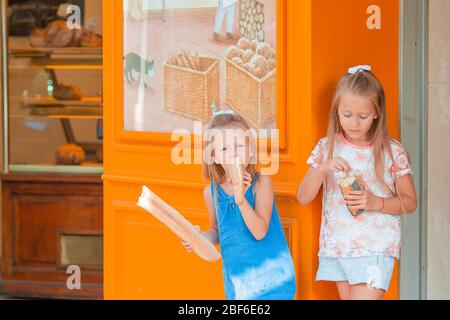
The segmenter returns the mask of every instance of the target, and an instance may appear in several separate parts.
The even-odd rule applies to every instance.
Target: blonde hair
[[[332,105],[329,116],[329,122],[327,135],[328,137],[328,157],[333,159],[334,153],[334,143],[337,134],[345,134],[339,120],[338,110],[342,96],[348,93],[358,96],[364,97],[370,100],[377,114],[377,118],[373,122],[369,132],[370,141],[373,147],[374,155],[374,166],[377,179],[394,195],[398,193],[397,190],[391,190],[387,184],[384,177],[385,167],[385,153],[389,156],[394,166],[394,183],[395,177],[396,167],[390,142],[395,142],[389,138],[386,109],[386,101],[384,89],[377,77],[370,71],[361,70],[353,74],[348,73],[339,80],[334,95]]]
[[[214,145],[214,136],[209,135],[213,129],[221,129],[231,127],[241,127],[245,130],[252,130],[252,128],[242,116],[235,114],[221,114],[215,116],[211,121],[206,132],[204,143],[203,164],[202,171],[203,177],[210,180],[211,183],[222,184],[225,180],[225,172],[222,166],[214,162],[212,158],[215,156]],[[250,162],[245,169],[252,177],[257,173],[255,160]],[[251,136],[250,138],[251,158],[256,154],[255,146],[255,142]]]

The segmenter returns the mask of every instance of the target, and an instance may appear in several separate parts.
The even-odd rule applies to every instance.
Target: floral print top
[[[384,255],[399,258],[401,234],[401,219],[399,215],[390,215],[379,212],[364,213],[356,217],[352,216],[346,205],[339,187],[333,175],[324,186],[322,209],[322,215],[319,256],[330,257],[358,257]],[[386,185],[378,181],[375,171],[373,152],[373,146],[362,147],[353,144],[345,138],[342,133],[335,137],[334,157],[342,157],[347,161],[353,170],[359,170],[365,183],[374,195],[381,197],[392,197],[395,193],[394,174],[397,178],[412,173],[405,148],[398,141],[390,140],[394,163],[389,156],[385,154],[385,172],[384,176]],[[323,161],[327,160],[328,148],[328,138],[323,138],[317,144],[307,162],[312,168],[318,168]]]

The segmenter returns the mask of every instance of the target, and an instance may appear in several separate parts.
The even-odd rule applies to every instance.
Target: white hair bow
[[[215,117],[221,115],[231,115],[235,114],[234,110],[232,109],[224,110],[220,110],[214,103],[212,106],[213,113],[213,117]]]
[[[371,71],[372,69],[373,68],[369,65],[357,65],[359,66],[355,66],[348,69],[348,73],[351,74],[355,74],[360,71]]]

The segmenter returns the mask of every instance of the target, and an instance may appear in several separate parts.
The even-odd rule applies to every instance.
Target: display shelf
[[[78,107],[56,106],[31,106],[29,114],[33,116],[49,116],[58,118],[65,117],[91,116],[100,117],[104,114],[102,108],[94,107]]]
[[[9,164],[9,171],[12,173],[57,173],[80,174],[86,174],[99,175],[103,173],[103,168],[101,163],[91,162],[85,162],[80,165],[54,165],[50,164],[46,165],[17,164]]]
[[[97,96],[86,96],[79,100],[58,100],[53,97],[49,96],[44,96],[42,97],[12,97],[11,100],[14,101],[20,101],[24,107],[31,106],[43,107],[52,106],[78,107],[102,107],[103,105],[101,97]]]

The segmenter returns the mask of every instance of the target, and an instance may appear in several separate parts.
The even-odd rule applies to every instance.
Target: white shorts
[[[316,281],[348,281],[350,285],[365,283],[372,288],[382,289],[386,291],[388,290],[395,262],[395,258],[386,256],[369,256],[367,257],[345,258],[323,257],[319,257],[319,268],[316,277]]]

